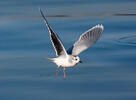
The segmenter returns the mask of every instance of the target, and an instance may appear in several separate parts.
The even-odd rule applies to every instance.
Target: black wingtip
[[[43,11],[42,11],[40,7],[39,10],[44,21],[50,32],[51,30],[51,28],[49,24],[44,15]]]
[[[43,18],[44,16],[44,15],[40,7],[39,6],[39,10],[42,16]]]
[[[39,10],[41,14],[44,19],[45,20],[46,20],[44,15],[40,7]]]

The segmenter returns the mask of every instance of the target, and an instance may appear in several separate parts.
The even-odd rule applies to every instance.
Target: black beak
[[[82,61],[79,61],[79,63],[82,63]]]

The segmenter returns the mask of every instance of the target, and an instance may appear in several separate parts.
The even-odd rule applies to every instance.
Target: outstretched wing
[[[93,45],[99,38],[100,37],[103,30],[103,26],[101,25],[96,25],[96,26],[90,29],[81,35],[78,41],[70,48],[69,48],[67,52],[72,54],[73,55],[77,55],[81,53],[83,51],[87,49]]]
[[[40,12],[48,29],[50,33],[50,36],[52,44],[56,52],[56,56],[64,55],[68,54],[67,53],[61,41],[58,36],[51,27],[48,23],[41,9],[40,8]]]

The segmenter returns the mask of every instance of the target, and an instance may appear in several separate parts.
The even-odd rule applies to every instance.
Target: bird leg
[[[58,68],[60,67],[57,67],[56,74],[57,77],[58,75]]]
[[[64,76],[64,81],[66,77],[65,71],[65,67],[63,68]]]

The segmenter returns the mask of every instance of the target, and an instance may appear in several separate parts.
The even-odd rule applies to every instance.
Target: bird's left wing
[[[48,29],[50,33],[50,35],[51,41],[56,52],[56,56],[65,55],[67,55],[67,53],[62,43],[57,34],[56,34],[48,23],[41,9],[39,9],[41,14]]]
[[[93,45],[99,38],[103,30],[104,29],[102,25],[96,25],[96,26],[90,29],[82,34],[77,42],[75,42],[75,44],[70,48],[69,48],[67,52],[72,54],[73,55],[78,55],[83,51],[87,49]]]

